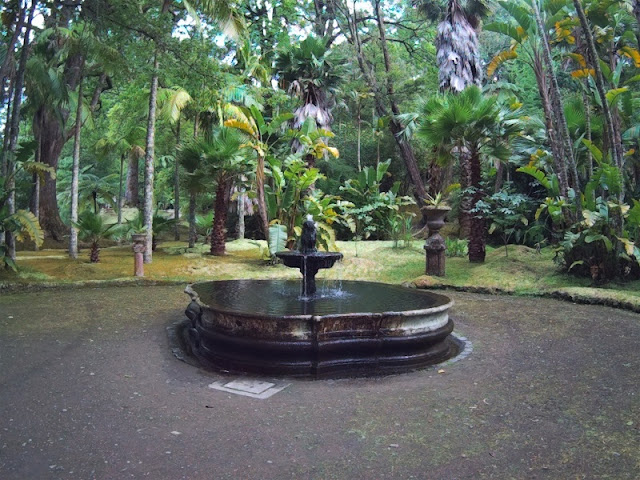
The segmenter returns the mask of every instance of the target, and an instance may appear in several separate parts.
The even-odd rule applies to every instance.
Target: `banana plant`
[[[225,107],[226,118],[225,126],[239,129],[249,136],[250,140],[248,144],[256,153],[257,157],[256,172],[256,196],[261,225],[265,238],[269,241],[270,231],[265,195],[265,159],[270,153],[272,147],[278,139],[278,133],[281,129],[282,125],[293,117],[293,113],[285,113],[277,116],[267,123],[256,104],[249,107],[239,107],[228,103]]]

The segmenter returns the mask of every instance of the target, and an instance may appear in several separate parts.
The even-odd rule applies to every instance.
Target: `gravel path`
[[[457,333],[473,342],[473,352],[462,360],[418,372],[381,378],[316,381],[288,380],[289,386],[268,399],[260,400],[209,389],[208,384],[239,378],[206,372],[176,359],[169,350],[166,327],[181,319],[188,300],[181,287],[130,287],[66,290],[0,295],[0,480],[49,479],[341,479],[640,479],[640,314],[546,299],[452,293]]]

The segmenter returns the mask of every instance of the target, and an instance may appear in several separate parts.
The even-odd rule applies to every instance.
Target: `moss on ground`
[[[486,260],[483,264],[470,264],[467,258],[446,258],[446,277],[424,276],[425,256],[422,243],[417,241],[405,248],[393,248],[393,242],[338,242],[338,246],[345,259],[331,270],[322,270],[317,278],[375,281],[389,283],[412,283],[421,288],[449,288],[528,295],[550,295],[584,303],[598,303],[640,311],[640,282],[614,283],[595,288],[589,279],[579,278],[560,272],[553,260],[554,252],[549,248],[540,251],[519,245],[510,245],[507,257],[504,248],[488,248]],[[299,278],[299,272],[280,265],[270,265],[262,259],[265,241],[237,240],[227,243],[227,255],[218,258],[208,255],[208,245],[198,245],[193,249],[188,249],[184,242],[169,241],[160,243],[151,264],[145,265],[145,280],[133,278],[133,256],[129,245],[104,248],[100,252],[101,263],[91,264],[88,260],[88,249],[84,249],[77,260],[69,259],[64,250],[52,249],[18,252],[19,273],[0,271],[0,287],[93,284],[97,282],[121,283],[182,283],[218,279],[251,278]]]

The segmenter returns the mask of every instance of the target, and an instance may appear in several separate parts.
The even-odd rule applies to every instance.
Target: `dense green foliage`
[[[198,231],[211,242],[212,254],[224,252],[224,241],[246,217],[248,237],[285,236],[292,248],[306,214],[315,215],[323,246],[330,249],[337,238],[388,239],[407,244],[421,225],[414,206],[458,183],[463,187],[451,200],[464,238],[469,238],[470,260],[484,260],[485,242],[555,246],[561,268],[597,282],[640,277],[640,92],[639,3],[632,0],[393,1],[352,3],[341,0],[290,2],[167,1],[149,4],[135,0],[34,1],[12,0],[0,6],[0,125],[2,129],[0,218],[2,262],[15,267],[15,248],[26,232],[40,244],[41,234],[67,244],[76,202],[84,220],[106,208],[118,212],[121,225],[124,207],[139,208],[149,220],[156,209],[172,207],[173,225],[165,212],[154,221],[153,234],[161,233],[161,224],[179,237],[181,221],[190,224],[189,246],[195,245]],[[461,244],[450,243],[452,256],[465,251]],[[145,192],[154,198],[151,207],[143,202]],[[207,217],[208,228],[196,223]]]

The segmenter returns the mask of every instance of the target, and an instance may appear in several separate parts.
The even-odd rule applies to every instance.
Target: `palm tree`
[[[436,47],[436,59],[439,71],[440,91],[449,91],[460,92],[470,85],[481,85],[482,77],[482,70],[477,32],[481,19],[488,11],[488,6],[486,0],[449,0],[445,19],[437,26]]]
[[[421,123],[416,133],[437,149],[440,159],[446,161],[453,155],[467,155],[469,159],[470,173],[470,188],[473,192],[471,210],[476,209],[477,204],[484,196],[481,186],[481,160],[484,155],[503,159],[508,151],[506,147],[508,138],[514,134],[519,128],[516,122],[506,120],[507,115],[497,102],[497,97],[485,97],[477,86],[471,86],[456,95],[452,93],[434,97],[424,104],[421,110]],[[485,221],[480,212],[476,212],[472,217],[469,241],[469,258],[471,262],[483,262],[485,257],[485,238],[486,230]]]
[[[224,255],[225,251],[226,231],[225,227],[232,183],[234,177],[249,170],[249,165],[243,149],[246,140],[238,130],[225,127],[219,127],[202,139],[195,139],[180,150],[179,160],[193,179],[193,185],[201,186],[206,182],[216,182],[216,193],[211,240],[211,255]]]
[[[276,60],[276,70],[282,87],[301,99],[302,105],[295,110],[292,125],[294,129],[300,129],[308,118],[312,118],[320,129],[330,131],[333,120],[331,110],[335,102],[332,97],[332,93],[340,78],[340,67],[344,64],[332,61],[326,39],[310,36],[298,44],[281,49]],[[301,145],[294,141],[293,147],[296,152],[300,151]],[[308,155],[307,160],[310,166],[314,165],[315,159]]]
[[[442,92],[461,92],[471,85],[481,86],[483,73],[480,56],[477,31],[480,25],[480,20],[489,10],[487,0],[448,0],[445,18],[438,24],[436,39],[436,60],[439,71],[439,85]],[[460,235],[467,238],[470,233],[472,200],[470,196],[464,195],[461,201],[459,215]],[[464,191],[472,184],[471,176],[470,159],[466,152],[461,151],[459,156],[460,168],[460,181]],[[440,12],[429,1],[423,0],[419,7],[426,16],[432,18]],[[440,169],[432,164],[431,169],[434,179],[442,176]]]
[[[75,226],[78,228],[78,234],[80,239],[91,244],[90,253],[90,263],[97,263],[100,261],[99,257],[100,243],[105,240],[111,237],[115,232],[112,228],[115,224],[105,225],[101,216],[89,210],[85,210],[79,217],[79,219]]]

